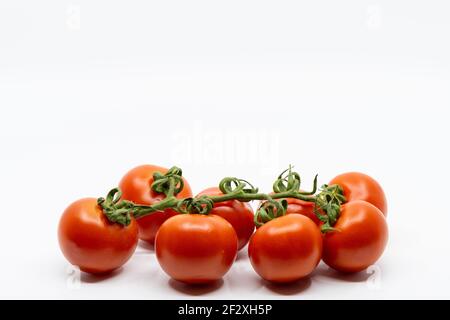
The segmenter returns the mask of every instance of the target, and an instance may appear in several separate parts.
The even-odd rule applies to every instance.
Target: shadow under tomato
[[[151,251],[155,251],[155,249],[154,244],[151,244],[145,241],[139,240],[138,245],[138,247],[143,249]]]
[[[290,283],[280,284],[282,283],[274,283],[261,279],[260,280],[261,284],[267,288],[269,290],[282,295],[295,295],[300,293],[308,289],[311,285],[311,279],[309,277]]]
[[[247,247],[246,249],[246,247],[244,248],[239,251],[238,251],[235,261],[239,261],[248,259]]]
[[[223,286],[224,282],[222,279],[214,282],[210,284],[187,284],[171,279],[168,282],[169,286],[173,289],[181,293],[189,295],[197,296],[206,294],[215,291],[219,289]]]
[[[346,273],[337,271],[331,268],[326,265],[322,264],[315,270],[314,275],[315,276],[320,276],[328,278],[335,279],[341,281],[357,283],[361,282],[365,282],[370,278],[372,274],[368,273],[364,270],[360,272],[354,273]]]
[[[120,268],[115,270],[111,272],[98,274],[92,274],[84,272],[81,272],[81,276],[80,279],[82,283],[96,283],[104,281],[114,277],[117,276],[123,272],[123,268],[122,267]]]

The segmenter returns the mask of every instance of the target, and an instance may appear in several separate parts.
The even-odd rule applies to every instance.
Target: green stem
[[[184,185],[181,175],[181,169],[173,167],[164,175],[160,173],[154,173],[154,181],[151,187],[154,192],[163,193],[166,198],[151,205],[139,205],[126,200],[120,200],[121,193],[118,188],[111,190],[107,197],[97,199],[99,204],[110,221],[127,226],[131,220],[130,213],[137,219],[158,212],[162,212],[167,209],[172,209],[181,213],[193,213],[208,214],[213,207],[214,203],[236,200],[242,202],[257,200],[263,201],[255,216],[255,224],[260,225],[285,214],[288,205],[284,198],[292,198],[314,203],[316,216],[323,222],[322,232],[332,231],[333,227],[339,216],[341,204],[345,202],[342,189],[338,186],[323,186],[320,193],[316,195],[317,187],[317,174],[315,177],[312,192],[300,191],[300,175],[292,170],[291,165],[288,170],[284,171],[274,183],[274,194],[259,193],[257,188],[245,180],[236,178],[224,178],[218,186],[224,195],[212,196],[204,195],[197,198],[187,198],[179,199],[175,196],[181,191]],[[281,202],[275,200],[283,199]]]
[[[168,177],[168,183],[169,187],[166,193],[166,198],[150,206],[142,205],[136,205],[133,209],[133,215],[136,219],[141,218],[152,213],[157,212],[161,212],[169,208],[176,207],[178,203],[178,199],[174,196],[177,184],[177,180],[172,177]]]
[[[240,194],[227,194],[219,196],[210,196],[209,198],[215,203],[227,201],[232,200],[237,200],[243,202],[247,202],[255,200],[283,199],[286,198],[293,198],[309,202],[315,202],[315,196],[307,196],[301,193],[297,192],[287,191],[289,192],[283,192],[269,195],[269,194],[260,193],[254,194],[248,194],[244,193]]]
[[[242,193],[242,192],[233,194],[233,193],[216,196],[203,196],[215,203],[226,202],[226,201],[235,200],[242,202],[247,202],[257,200],[272,200],[290,198],[300,199],[301,200],[313,203],[317,201],[315,196],[308,196],[302,193],[293,191],[280,192],[282,193],[270,194],[260,193],[252,194]],[[152,205],[134,205],[133,210],[133,216],[137,219],[144,217],[155,212],[161,212],[167,209],[176,209],[180,203],[186,201],[186,198],[181,199],[177,199],[173,194],[174,187],[169,189],[168,197]],[[174,186],[173,182],[170,186]]]

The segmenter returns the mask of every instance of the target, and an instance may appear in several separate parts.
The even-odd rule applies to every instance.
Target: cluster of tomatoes
[[[212,282],[221,279],[231,267],[239,251],[248,245],[248,256],[255,271],[265,280],[280,283],[296,281],[312,273],[321,259],[330,267],[341,272],[359,272],[374,264],[382,254],[388,241],[388,230],[386,221],[387,205],[383,190],[375,180],[363,173],[345,173],[331,180],[329,185],[339,185],[346,199],[331,231],[321,233],[323,221],[318,218],[315,203],[292,198],[287,198],[287,208],[284,215],[267,222],[259,227],[255,227],[254,213],[250,204],[233,199],[216,203],[208,214],[180,214],[171,207],[136,219],[132,218],[129,224],[123,225],[112,222],[108,219],[95,198],[85,198],[72,203],[61,216],[58,233],[61,250],[70,263],[79,267],[82,271],[95,274],[111,272],[125,264],[135,251],[139,239],[154,245],[157,259],[163,270],[173,279],[191,284]],[[156,172],[164,174],[168,169],[151,165],[143,165],[130,170],[121,180],[119,186],[122,192],[121,198],[139,204],[151,206],[164,199],[165,195],[154,191],[151,187]],[[187,181],[183,179],[185,187],[175,196],[179,199],[191,198],[193,194]],[[196,196],[218,196],[223,195],[219,188],[208,188]]]

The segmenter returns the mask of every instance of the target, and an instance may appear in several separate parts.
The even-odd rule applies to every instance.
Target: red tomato
[[[110,222],[98,205],[96,198],[85,198],[72,203],[64,212],[59,223],[58,234],[60,247],[65,257],[70,263],[79,267],[82,271],[90,273],[105,273],[110,272],[120,267],[127,262],[134,252],[138,241],[138,227],[136,222],[133,218],[128,226],[124,226]]]
[[[119,186],[122,192],[122,198],[133,202],[137,204],[148,205],[152,205],[165,198],[164,194],[157,193],[152,190],[151,186],[154,180],[153,175],[155,172],[166,173],[168,169],[152,165],[142,165],[130,170],[122,179],[119,184]],[[169,218],[177,214],[177,212],[171,209],[167,209],[162,212],[156,212],[147,216],[137,219],[139,227],[139,238],[153,245],[157,231],[163,222]],[[183,177],[184,187],[180,193],[175,196],[178,198],[183,198],[192,197],[192,192],[190,187],[186,180]]]
[[[221,217],[228,221],[232,225],[236,232],[238,239],[238,250],[242,249],[248,242],[255,229],[254,218],[254,214],[252,208],[248,203],[235,200],[231,200],[225,202],[215,203],[213,208],[210,212],[210,214],[216,215]],[[197,197],[202,195],[217,196],[223,195],[223,194],[218,187],[213,187],[205,190],[198,194]]]
[[[322,235],[317,225],[310,219],[305,216],[298,214],[291,214],[271,220],[259,228],[252,237],[249,244],[249,255],[251,263],[256,272],[264,279],[272,282],[283,283],[296,281],[309,275],[316,267],[320,261],[322,253]]]
[[[314,212],[315,208],[315,204],[312,202],[310,202],[298,199],[292,198],[287,198],[288,207],[287,208],[286,214],[301,214],[305,216],[306,216],[312,220],[318,225],[320,225],[321,221],[319,220]]]
[[[370,203],[377,207],[386,217],[387,213],[387,201],[383,189],[376,180],[365,174],[356,172],[350,172],[339,175],[330,181],[329,185],[338,184],[343,188],[345,197],[347,198],[347,202],[358,200],[362,200]]]
[[[385,218],[380,210],[370,203],[360,200],[356,200],[342,205],[340,216],[334,226],[337,231],[329,232],[324,235],[324,241],[323,260],[327,265],[336,270],[344,272],[359,272],[374,264],[381,256],[386,246],[388,238],[388,228]]]
[[[237,237],[232,225],[219,216],[211,215],[189,214],[180,214],[169,219],[162,224],[157,234],[155,243],[156,255],[159,263],[165,272],[173,279],[190,284],[207,283],[213,282],[222,278],[231,267],[237,255]]]
[[[322,223],[318,218],[314,212],[315,210],[315,206],[314,202],[310,202],[294,198],[286,198],[285,200],[287,201],[288,205],[287,209],[285,214],[300,214],[306,216],[312,220],[318,225],[321,225]],[[274,193],[270,193],[271,196]],[[281,200],[276,200],[279,201]]]

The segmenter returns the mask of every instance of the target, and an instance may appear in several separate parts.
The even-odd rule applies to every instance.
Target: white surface
[[[316,1],[301,4],[297,1],[188,1],[35,1],[13,0],[0,2],[0,109],[2,224],[0,235],[0,298],[230,298],[449,298],[450,216],[448,206],[449,157],[450,57],[448,1]],[[194,290],[169,281],[158,266],[153,253],[141,248],[120,273],[102,280],[81,275],[80,287],[67,272],[67,265],[57,246],[56,229],[60,214],[69,203],[81,197],[104,195],[130,167],[144,163],[181,166],[195,191],[217,183],[223,176],[232,175],[247,178],[267,192],[275,176],[289,164],[295,164],[308,187],[316,172],[323,184],[339,173],[351,170],[363,171],[380,180],[389,198],[390,243],[373,276],[365,273],[350,277],[337,276],[321,266],[311,280],[288,287],[270,287],[258,279],[243,254],[219,286]]]

